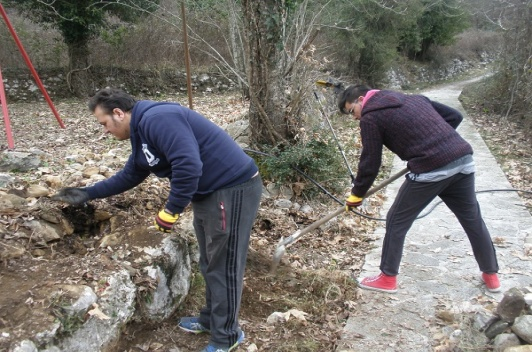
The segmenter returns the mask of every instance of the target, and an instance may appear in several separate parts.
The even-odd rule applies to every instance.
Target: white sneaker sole
[[[392,290],[386,289],[378,288],[370,286],[365,285],[360,282],[358,282],[358,286],[363,289],[368,290],[380,292],[385,293],[396,293],[397,291],[397,289],[390,289]]]

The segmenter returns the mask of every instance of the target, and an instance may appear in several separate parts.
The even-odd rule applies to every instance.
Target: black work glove
[[[79,205],[87,202],[90,198],[87,191],[82,188],[69,187],[63,188],[59,190],[56,194],[51,197],[52,200],[61,201],[68,203],[72,205]]]

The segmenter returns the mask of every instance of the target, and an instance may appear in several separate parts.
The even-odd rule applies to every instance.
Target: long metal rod
[[[273,255],[271,271],[274,274],[280,262],[280,261],[286,250],[286,248],[294,243],[303,235],[315,229],[346,211],[344,205],[335,211],[330,213],[303,229],[298,230],[288,237],[286,238],[281,238]],[[364,197],[368,197],[375,193],[399,178],[407,173],[409,169],[405,168],[384,181],[367,192]]]
[[[316,92],[314,92],[314,95],[320,106],[319,109],[324,118],[328,124],[329,128],[331,131],[338,147],[338,148],[342,155],[347,168],[350,174],[351,179],[353,186],[355,182],[355,177],[353,172],[347,160],[346,156],[342,147],[338,139],[331,123],[327,116],[327,115],[324,110],[324,108]]]

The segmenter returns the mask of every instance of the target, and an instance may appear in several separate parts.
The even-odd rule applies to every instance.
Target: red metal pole
[[[7,102],[4,88],[3,79],[1,71],[1,66],[0,68],[0,105],[2,105],[2,111],[3,113],[6,132],[7,139],[8,143],[8,147],[9,149],[13,149],[14,148],[14,144],[10,123],[7,106]]]
[[[40,89],[53,113],[58,121],[61,128],[66,128],[65,127],[57,111],[48,94],[37,73],[32,63],[17,35],[9,20],[5,11],[1,3],[0,6],[0,12],[2,16],[22,55],[36,82]]]

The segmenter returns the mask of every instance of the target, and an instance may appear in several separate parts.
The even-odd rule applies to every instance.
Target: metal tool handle
[[[332,134],[334,139],[343,158],[350,175],[351,181],[353,185],[355,181],[355,177],[353,172],[348,162],[347,158],[341,145],[338,139],[331,123],[326,113],[323,105],[316,92],[314,92],[314,95],[319,104],[319,109],[322,115],[326,121]]]
[[[286,239],[286,246],[291,244],[295,242],[298,238],[304,234],[309,232],[317,228],[323,224],[329,221],[343,212],[345,212],[345,206],[342,206],[335,211],[328,214],[322,218],[314,222],[310,225],[302,229],[297,231]],[[384,181],[378,185],[369,190],[364,197],[368,197],[379,191],[408,172],[408,168],[405,168],[400,171]]]

